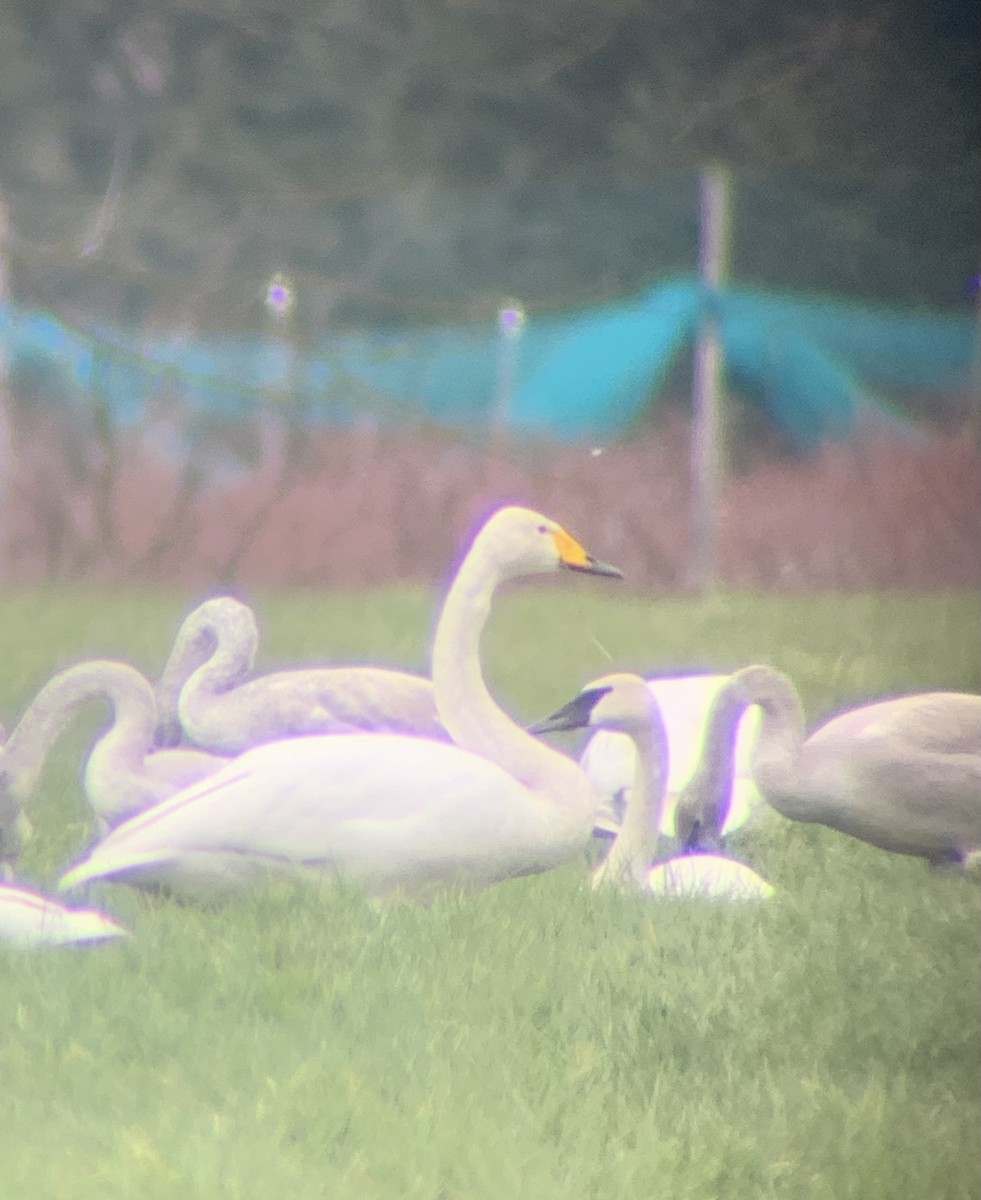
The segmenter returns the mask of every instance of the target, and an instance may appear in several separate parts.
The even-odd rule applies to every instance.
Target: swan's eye
[[[546,525],[538,525],[538,532],[542,534],[546,534],[550,532]]]

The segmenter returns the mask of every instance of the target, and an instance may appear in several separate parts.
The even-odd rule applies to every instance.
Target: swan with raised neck
[[[262,870],[344,874],[374,895],[399,891],[416,897],[437,884],[478,888],[513,876],[551,869],[581,853],[589,837],[598,800],[585,774],[564,755],[537,743],[496,706],[480,674],[479,643],[494,588],[505,578],[570,570],[612,576],[620,573],[595,560],[554,521],[530,510],[510,507],[495,514],[476,537],[443,606],[434,642],[434,684],[442,718],[458,744],[384,733],[295,737],[254,747],[212,778],[119,826],[60,882],[64,889],[98,878],[152,883],[194,892],[240,884]]]
[[[642,678],[625,672],[603,677],[586,686],[579,696],[551,717],[532,728],[537,732],[588,727],[618,731],[630,737],[635,746],[635,768],[623,818],[609,853],[592,874],[593,888],[610,884],[668,896],[686,896],[736,900],[768,898],[774,888],[744,864],[718,854],[693,853],[651,863],[656,856],[668,775],[668,739],[660,706]],[[731,757],[731,747],[714,746],[708,737],[705,754],[725,753]],[[726,781],[723,775],[715,775],[716,785],[723,787]],[[721,811],[723,804],[720,800],[715,807]],[[721,730],[720,720],[714,730]]]

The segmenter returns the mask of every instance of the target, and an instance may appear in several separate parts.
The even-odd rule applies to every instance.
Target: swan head
[[[758,704],[765,708],[769,705],[786,702],[787,695],[796,695],[796,690],[790,678],[770,666],[761,664],[753,664],[735,671],[724,685],[722,689],[730,699],[744,706]]]
[[[587,685],[576,698],[544,720],[530,727],[529,732],[536,734],[592,727],[623,733],[635,737],[648,735],[652,728],[660,727],[661,715],[657,702],[644,680],[638,676],[627,673],[618,673],[605,676]]]
[[[473,550],[487,555],[496,565],[500,579],[547,573],[562,569],[622,579],[622,574],[617,568],[594,559],[577,540],[553,520],[532,510],[516,506],[510,506],[498,510],[486,522],[474,540]]]

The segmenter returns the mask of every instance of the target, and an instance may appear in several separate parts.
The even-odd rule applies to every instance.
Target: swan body
[[[921,693],[882,700],[846,711],[827,721],[805,739],[802,705],[791,681],[766,666],[748,666],[734,675],[729,686],[742,702],[759,704],[764,714],[753,769],[765,801],[789,819],[823,824],[885,850],[924,858],[935,865],[962,863],[981,847],[981,696],[954,692]]]
[[[744,863],[720,854],[696,853],[676,856],[654,865],[648,873],[647,887],[654,895],[691,899],[758,900],[771,898],[775,893],[774,887]]]
[[[96,879],[148,882],[191,892],[225,888],[268,869],[351,877],[372,895],[400,892],[417,897],[445,882],[475,888],[516,875],[546,870],[578,855],[588,840],[597,801],[588,779],[574,762],[528,735],[491,700],[480,671],[479,642],[497,584],[508,578],[567,569],[618,576],[616,570],[596,562],[555,522],[523,508],[504,508],[492,516],[477,535],[450,588],[438,622],[433,649],[433,676],[440,718],[456,744],[387,733],[304,737],[270,742],[246,752],[215,775],[118,827],[60,881],[65,889]]]
[[[0,787],[0,882],[13,880],[15,866],[25,844],[32,835],[32,828],[17,797]],[[7,736],[4,726],[0,723],[0,756]]]
[[[669,750],[667,790],[660,827],[661,833],[677,837],[683,845],[690,831],[677,828],[676,812],[679,798],[691,780],[702,757],[711,706],[728,678],[724,673],[648,678],[647,686],[657,702],[664,722]],[[599,728],[585,747],[580,762],[601,795],[606,809],[615,814],[623,808],[635,764],[635,745],[629,734]],[[762,798],[752,775],[753,753],[759,730],[760,713],[751,708],[744,712],[739,722],[734,752],[735,769],[729,786],[728,815],[721,831],[722,838],[741,826],[762,806]],[[597,820],[597,832],[616,833],[620,822],[603,817]]]
[[[230,596],[205,601],[184,620],[157,688],[161,742],[170,744],[179,739],[182,729],[190,742],[214,752],[233,756],[264,742],[288,737],[340,732],[396,732],[445,739],[447,733],[438,719],[431,680],[406,672],[365,665],[280,671],[249,679],[258,644],[258,631],[252,609]]]
[[[226,765],[227,759],[189,748],[153,751],[157,714],[152,686],[135,668],[126,663],[109,660],[90,660],[67,668],[50,679],[31,702],[0,751],[0,811],[21,810],[36,789],[44,764],[55,741],[83,706],[94,699],[107,699],[112,707],[113,721],[91,749],[84,772],[84,788],[89,804],[104,826],[109,826],[168,797]]]
[[[574,701],[534,728],[535,732],[590,727],[613,731],[632,739],[634,772],[627,789],[627,800],[622,822],[609,853],[592,874],[593,887],[610,884],[665,897],[735,900],[764,899],[774,895],[774,888],[746,865],[718,854],[699,853],[676,856],[650,864],[659,844],[669,773],[670,737],[657,700],[648,682],[635,675],[618,672],[589,684]],[[717,714],[707,727],[704,757],[727,760],[729,770],[712,774],[710,778],[719,791],[718,799],[705,810],[715,816],[717,833],[725,817],[730,790],[736,722],[730,722],[726,729]]]
[[[25,888],[4,884],[0,888],[0,944],[21,947],[59,946],[99,942],[128,936],[128,931],[103,913],[92,909],[70,909],[52,899]]]

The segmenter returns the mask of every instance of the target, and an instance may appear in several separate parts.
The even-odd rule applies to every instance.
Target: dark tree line
[[[617,295],[661,274],[691,269],[695,244],[693,172],[706,159],[725,160],[742,180],[735,262],[743,276],[778,286],[813,286],[904,301],[954,303],[977,264],[981,141],[975,66],[977,23],[960,3],[738,0],[386,0],[11,0],[0,9],[0,193],[7,209],[14,290],[72,313],[247,328],[262,320],[262,281],[281,269],[296,279],[311,328],[333,320],[429,321],[482,315],[507,292],[545,308]]]

